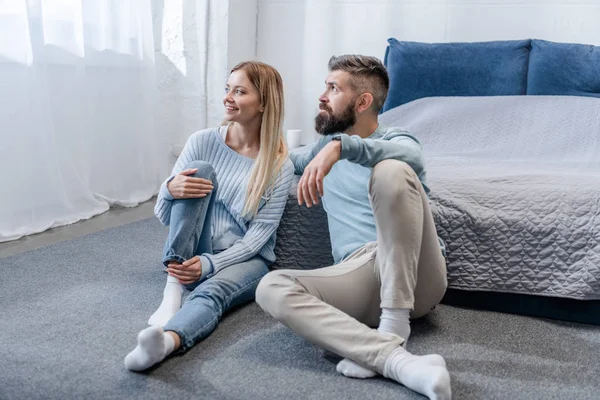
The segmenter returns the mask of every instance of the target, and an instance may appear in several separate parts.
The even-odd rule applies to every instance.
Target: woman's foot
[[[174,339],[168,334],[166,334],[160,326],[154,326],[143,329],[137,336],[138,344],[135,349],[126,356],[124,362],[127,369],[134,371],[143,371],[164,360],[167,356],[173,352],[175,345]]]

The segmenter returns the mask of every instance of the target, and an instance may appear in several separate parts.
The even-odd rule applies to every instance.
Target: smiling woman
[[[233,68],[228,81],[224,102],[226,107],[226,120],[230,122],[226,143],[235,150],[242,154],[246,153],[257,160],[249,179],[251,185],[248,189],[247,201],[244,207],[244,214],[255,214],[262,196],[269,195],[273,188],[269,186],[287,158],[287,148],[283,136],[282,129],[284,110],[283,82],[278,72],[266,64],[255,62],[242,62]],[[227,107],[238,109],[230,113]],[[258,136],[253,133],[258,131]],[[233,86],[234,96],[231,90]]]
[[[279,73],[269,65],[258,62],[242,62],[232,69],[226,85],[224,98],[225,122],[223,126],[197,132],[190,137],[170,176],[162,186],[154,212],[163,224],[169,226],[169,235],[164,247],[163,263],[168,276],[162,303],[148,321],[151,326],[138,334],[138,346],[125,357],[125,364],[128,369],[136,371],[144,370],[160,362],[174,351],[185,351],[208,336],[216,327],[223,314],[232,307],[251,301],[259,281],[268,271],[268,266],[275,261],[274,249],[276,233],[292,183],[293,167],[289,161],[281,127],[283,118],[283,84]],[[181,300],[184,287],[191,291],[182,307]]]
[[[251,132],[259,132],[261,123],[261,114],[264,110],[259,93],[248,77],[245,71],[234,69],[229,78],[225,90],[224,104],[225,106],[225,123],[230,125],[229,134],[226,139],[228,145],[238,152],[251,158],[257,158],[260,145],[259,137],[251,134],[246,134],[238,131],[243,127]],[[250,138],[254,140],[245,140],[245,145],[239,142],[246,137]]]

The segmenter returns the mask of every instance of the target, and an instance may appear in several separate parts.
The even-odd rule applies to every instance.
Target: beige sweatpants
[[[404,339],[392,334],[382,333],[370,327],[378,327],[382,307],[412,309],[411,318],[423,317],[441,301],[447,287],[446,266],[439,245],[433,219],[426,194],[416,174],[406,163],[394,160],[385,160],[374,166],[369,185],[369,195],[377,226],[377,242],[368,243],[337,265],[315,270],[280,270],[271,272],[264,277],[257,288],[256,301],[269,314],[312,343],[382,374],[385,362],[391,352],[403,343]]]

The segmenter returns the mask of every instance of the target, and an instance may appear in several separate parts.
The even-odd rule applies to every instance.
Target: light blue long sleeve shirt
[[[322,198],[323,206],[327,214],[334,262],[338,263],[365,244],[377,240],[375,220],[369,199],[368,186],[373,166],[385,159],[394,159],[406,162],[414,170],[428,193],[425,168],[420,144],[414,136],[398,128],[380,126],[369,137],[364,139],[356,135],[350,136],[346,134],[323,136],[309,152],[302,154],[290,153],[296,174],[302,174],[304,169],[325,145],[331,141],[333,136],[341,136],[341,160],[335,163],[330,172],[324,179],[324,194]]]
[[[284,210],[293,180],[293,165],[288,159],[276,178],[272,192],[264,195],[257,213],[252,219],[242,215],[245,202],[248,182],[255,160],[244,156],[231,149],[224,141],[226,126],[202,130],[190,136],[173,169],[171,176],[162,184],[155,208],[155,214],[164,225],[168,226],[170,221],[170,212],[173,199],[167,187],[167,183],[191,162],[198,160],[209,162],[216,172],[218,187],[212,209],[212,237],[214,254],[202,254],[200,258],[202,265],[202,279],[210,273],[247,260],[258,254],[270,262],[275,261],[274,249],[277,229]]]

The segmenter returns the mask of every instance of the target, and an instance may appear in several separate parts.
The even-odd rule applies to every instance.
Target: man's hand
[[[167,184],[167,188],[174,199],[202,198],[207,196],[214,188],[211,181],[201,178],[187,176],[197,172],[197,168],[183,170],[178,174]]]
[[[174,277],[182,284],[190,284],[195,282],[199,280],[201,276],[202,272],[202,267],[201,262],[199,256],[196,256],[180,264],[174,261],[170,261],[168,265],[166,270],[170,276]]]
[[[306,202],[307,208],[319,203],[318,197],[324,195],[323,186],[323,181],[325,177],[330,171],[334,164],[340,159],[341,151],[341,141],[332,141],[325,146],[321,150],[306,167],[302,176],[298,184],[297,194],[299,206]]]

